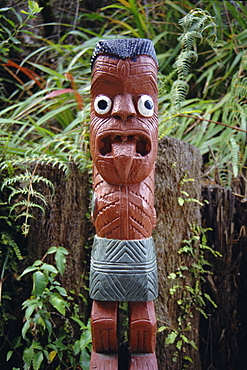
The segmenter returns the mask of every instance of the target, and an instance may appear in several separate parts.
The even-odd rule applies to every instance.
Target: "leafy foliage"
[[[30,31],[24,29],[24,26],[28,26],[28,21],[33,18],[34,18],[36,14],[40,12],[42,9],[37,2],[33,1],[28,1],[28,11],[22,10],[22,13],[26,15],[25,21],[20,14],[12,7],[6,7],[0,9],[1,13],[0,14],[1,23],[0,36],[0,54],[3,61],[6,62],[5,56],[7,56],[11,48],[14,48],[17,52],[21,52],[20,46],[21,42],[17,37],[21,29],[25,33],[29,34]],[[15,18],[14,20],[10,19],[6,14],[10,11],[13,13]]]
[[[23,309],[25,312],[25,321],[22,328],[21,337],[15,338],[11,349],[6,356],[9,361],[13,353],[13,349],[17,349],[22,344],[24,344],[23,358],[24,366],[24,370],[34,369],[32,370],[46,369],[48,365],[54,363],[58,369],[63,365],[67,368],[76,369],[79,365],[82,369],[89,370],[89,365],[91,345],[91,337],[90,326],[83,323],[78,316],[77,308],[72,298],[62,286],[57,277],[64,274],[66,267],[66,255],[69,253],[62,247],[51,247],[43,258],[35,262],[24,270],[21,277],[31,273],[32,275],[33,287],[31,297],[23,302]],[[70,335],[74,332],[74,325],[79,325],[81,334],[79,339]],[[45,262],[46,257],[50,255],[54,255],[55,265],[51,264]]]
[[[245,140],[246,129],[243,91],[245,79],[241,74],[245,64],[244,48],[235,48],[237,55],[230,69],[233,73],[233,65],[236,70],[230,90],[219,100],[207,100],[206,96],[214,96],[214,85],[209,88],[211,82],[213,83],[217,65],[223,65],[219,55],[225,58],[224,50],[229,49],[229,44],[223,40],[222,36],[229,36],[225,29],[225,35],[219,35],[215,19],[219,22],[219,14],[223,13],[220,6],[213,6],[214,19],[209,10],[200,8],[192,9],[192,5],[187,1],[187,7],[179,6],[167,1],[163,4],[143,4],[132,0],[110,5],[101,9],[101,14],[92,13],[91,18],[95,18],[99,22],[106,22],[98,35],[79,27],[77,31],[70,31],[62,37],[59,44],[44,39],[44,45],[30,54],[19,65],[10,60],[4,65],[20,69],[29,79],[24,83],[15,75],[20,83],[18,87],[6,101],[6,107],[0,112],[0,130],[1,136],[0,147],[3,154],[2,161],[2,169],[9,169],[12,165],[12,172],[20,169],[30,172],[30,165],[48,164],[61,168],[68,174],[69,164],[73,160],[83,171],[90,166],[88,142],[89,100],[88,96],[90,81],[90,56],[97,40],[101,37],[114,37],[121,29],[121,37],[151,37],[156,47],[160,68],[160,136],[169,134],[199,147],[208,165],[207,177],[230,186],[233,180],[244,171],[247,154]],[[190,92],[190,81],[202,82],[205,78],[204,99],[195,98],[184,100]],[[197,50],[203,45],[202,53],[211,54],[199,71],[193,71],[192,64],[197,66],[201,56]],[[37,62],[45,54],[55,56],[57,63],[52,66]],[[30,1],[27,17],[34,17],[40,10],[36,3]],[[239,23],[238,32],[243,25],[246,13],[241,5],[238,14]],[[20,205],[26,206],[26,211],[31,209],[29,201],[24,197],[31,195],[23,191]],[[164,21],[170,17],[172,13],[177,16],[177,25]],[[23,228],[28,233],[27,219],[33,216],[27,211]],[[68,37],[73,37],[73,45],[61,43]],[[172,42],[169,52],[164,51],[164,46],[167,41]],[[16,37],[23,26],[22,22],[15,31]],[[219,81],[229,78],[229,70]],[[228,128],[219,126],[221,119]],[[175,30],[181,34],[176,41]],[[228,3],[224,2],[225,11],[228,11]],[[22,93],[31,95],[22,99]],[[231,11],[236,15],[236,11],[229,5]],[[242,88],[235,89],[241,81]],[[210,49],[205,49],[206,44],[210,44]],[[166,29],[160,32],[165,23]],[[229,30],[233,31],[232,23]],[[202,45],[196,44],[197,39]],[[187,14],[185,9],[191,9]],[[216,45],[216,35],[219,41]],[[237,92],[238,98],[233,97]],[[12,103],[8,104],[9,98]],[[179,27],[183,29],[182,34]],[[37,203],[33,202],[32,207]]]
[[[5,281],[11,273],[13,275],[17,273],[18,269],[18,264],[23,258],[20,249],[17,244],[15,240],[13,235],[2,229],[0,236],[0,264],[1,268],[0,275],[0,318],[1,322],[0,327],[0,334],[3,335],[5,325],[7,325],[9,321],[16,319],[14,315],[10,313],[11,295],[5,288],[4,290]]]
[[[27,1],[28,10],[18,13],[13,6],[0,9],[1,26],[0,35],[1,67],[5,74],[0,80],[1,109],[0,114],[0,148],[1,178],[3,197],[0,218],[5,225],[0,240],[0,263],[3,282],[8,273],[13,274],[17,271],[23,252],[13,235],[14,219],[23,221],[22,232],[27,236],[29,229],[29,220],[33,217],[32,208],[44,209],[47,201],[37,185],[45,184],[54,191],[53,186],[46,178],[37,175],[38,167],[46,164],[61,168],[67,175],[72,161],[83,171],[90,168],[90,162],[88,132],[90,103],[89,93],[90,85],[90,58],[96,42],[101,38],[130,37],[150,37],[155,45],[159,62],[159,87],[160,137],[168,134],[198,147],[204,158],[206,180],[233,187],[238,179],[246,179],[247,148],[246,143],[246,66],[247,34],[246,27],[247,9],[241,1],[198,1],[194,10],[194,3],[187,0],[180,2],[169,1],[153,2],[129,0],[117,0],[115,4],[108,5],[95,12],[79,12],[72,25],[63,25],[63,31],[56,40],[35,35],[30,22],[41,10],[37,2]],[[46,363],[65,360],[65,347],[71,322],[66,315],[71,308],[68,296],[62,294],[63,290],[56,277],[63,273],[65,254],[57,249],[52,252],[56,257],[54,266],[42,261],[31,267],[33,276],[34,288],[32,298],[25,303],[26,318],[24,336],[13,342],[13,351],[25,343],[24,360],[27,368],[39,369]],[[72,357],[78,359],[88,345],[89,331],[75,314],[72,319],[81,327],[83,339],[77,339],[72,350],[73,337],[70,342],[69,350],[71,367],[76,365]],[[179,306],[188,314],[188,296],[198,310],[211,297],[202,296],[199,284],[191,291],[179,283],[177,289],[184,289],[184,299]],[[178,352],[184,343],[193,346],[186,331],[179,326],[168,333],[167,342],[176,343]],[[40,43],[26,53],[22,53],[22,41],[23,33]],[[63,320],[64,325],[60,333],[53,329],[53,312]],[[185,202],[193,201],[183,189],[182,184],[178,202],[182,207]],[[185,242],[182,253],[189,253],[194,240]],[[5,291],[2,295],[2,310],[10,295]],[[50,343],[41,343],[39,335],[46,333]],[[206,267],[201,260],[201,268],[194,268],[200,275]],[[22,57],[18,60],[12,60],[13,51]],[[6,313],[2,311],[3,323],[8,320]],[[7,82],[11,84],[12,90],[6,90]],[[48,304],[49,297],[55,292],[53,300]],[[84,369],[89,365],[84,365],[81,358],[80,366]],[[84,22],[91,22],[89,27],[83,27]],[[191,362],[185,355],[184,361]],[[179,277],[176,272],[174,279]]]
[[[220,253],[215,251],[207,245],[206,235],[207,229],[203,229],[195,225],[191,225],[191,236],[189,240],[184,240],[182,245],[178,252],[182,257],[181,265],[168,275],[170,282],[170,295],[175,297],[180,296],[177,300],[177,304],[179,308],[174,327],[168,326],[163,326],[158,329],[159,332],[166,330],[168,333],[165,342],[168,345],[174,345],[175,350],[173,360],[176,363],[181,356],[183,365],[186,369],[189,363],[194,363],[190,357],[183,354],[182,347],[184,350],[187,346],[191,346],[198,351],[196,343],[190,337],[194,329],[192,323],[197,310],[207,319],[207,315],[205,309],[207,303],[211,304],[214,308],[218,307],[209,294],[202,291],[201,287],[201,283],[205,281],[205,276],[212,273],[210,269],[212,264],[208,262],[207,256],[208,252],[216,258],[221,256]],[[193,281],[192,285],[187,281]],[[199,254],[198,251],[198,244],[199,246]]]
[[[186,81],[189,75],[191,67],[191,63],[197,60],[197,53],[193,49],[195,44],[195,40],[198,39],[202,42],[204,41],[209,43],[212,46],[214,46],[216,39],[216,33],[217,27],[212,17],[208,12],[201,9],[193,9],[185,16],[178,22],[183,28],[183,34],[177,39],[180,41],[182,49],[173,66],[177,72],[178,76],[177,80],[173,84],[171,93],[172,95],[172,99],[175,109],[180,107],[180,103],[185,100],[185,98],[189,90],[189,87]]]
[[[31,213],[30,213],[32,208],[38,208],[44,211],[44,207],[37,202],[37,199],[46,206],[46,200],[44,196],[33,188],[34,184],[37,183],[42,182],[48,186],[54,191],[54,187],[52,183],[47,179],[41,176],[35,175],[35,173],[28,173],[28,172],[24,174],[17,175],[11,178],[9,177],[4,180],[1,189],[2,190],[6,187],[11,190],[8,200],[9,203],[11,203],[12,199],[17,197],[17,200],[15,201],[10,209],[10,214],[14,211],[16,211],[16,219],[23,217],[25,218],[22,227],[23,234],[27,236],[29,229],[28,219],[33,217]],[[13,187],[16,183],[20,184],[18,188]],[[27,198],[22,199],[18,199],[24,197],[27,196]]]

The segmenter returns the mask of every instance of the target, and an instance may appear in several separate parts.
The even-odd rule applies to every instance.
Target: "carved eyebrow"
[[[136,79],[140,81],[138,81],[133,80],[127,91],[124,87],[122,83],[119,83],[119,78],[118,81],[114,82],[112,81],[100,80],[96,80],[92,85],[91,90],[91,94],[93,95],[104,94],[110,97],[114,97],[116,95],[124,93],[122,92],[127,92],[133,95],[133,96],[137,96],[145,94],[147,89],[150,91],[151,89],[151,94],[148,95],[155,95],[159,92],[158,91],[157,85],[155,80],[144,81],[139,79]],[[106,89],[110,90],[109,91],[108,90],[106,94]]]
[[[151,86],[153,91],[156,92],[158,91],[157,82],[156,77],[151,74],[143,73],[138,75],[132,76],[131,75],[132,84],[135,84],[136,86],[141,85],[149,85]]]
[[[105,88],[110,88],[110,86],[115,89],[113,96],[117,93],[121,93],[125,90],[124,85],[126,80],[122,79],[118,74],[117,76],[115,67],[112,73],[108,70],[112,68],[105,70],[103,70],[107,67],[102,65],[103,68],[101,70],[98,68],[94,70],[92,79],[91,94],[94,95],[96,90],[100,90],[102,89],[101,93],[105,93]],[[146,71],[144,67],[150,67],[150,64],[143,64],[141,72],[138,73],[138,68],[132,68],[129,78],[131,81],[131,86],[132,84],[131,91],[133,88],[133,95],[137,95],[143,92],[135,92],[135,88],[143,86],[143,90],[145,90],[144,84],[149,85],[155,95],[158,92],[156,74],[154,68],[150,68]]]
[[[100,90],[103,89],[102,92],[102,93],[106,93],[105,92],[106,87],[111,87],[119,90],[119,92],[120,94],[123,89],[123,87],[121,81],[119,81],[119,78],[115,77],[115,81],[105,79],[101,73],[101,77],[92,81],[91,91],[91,95],[94,95],[96,90]],[[107,95],[111,95],[109,94],[107,93]],[[112,79],[112,76],[111,77]]]

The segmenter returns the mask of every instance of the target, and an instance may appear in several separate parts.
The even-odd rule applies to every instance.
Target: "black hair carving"
[[[140,55],[147,55],[154,59],[154,60],[158,66],[158,63],[155,50],[152,41],[148,39],[134,38],[128,39],[115,39],[101,40],[97,43],[91,59],[91,66],[92,70],[95,61],[99,55],[108,55],[122,59],[132,58],[136,57]]]

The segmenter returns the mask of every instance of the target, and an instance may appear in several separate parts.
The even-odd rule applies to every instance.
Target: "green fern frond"
[[[1,234],[1,243],[9,247],[13,247],[12,248],[18,260],[22,260],[23,258],[23,257],[20,250],[18,246],[14,240],[9,234],[4,232],[4,233]]]
[[[217,37],[217,26],[213,18],[208,11],[203,10],[199,8],[195,8],[189,12],[186,16],[180,19],[178,23],[182,26],[184,33],[185,34],[189,32],[196,32],[196,36],[205,41],[209,43],[210,45],[215,44]]]
[[[10,178],[11,177],[6,178],[3,182],[1,189],[2,190],[6,187],[8,187],[15,184],[20,182],[21,183],[27,184],[32,183],[32,184],[41,182],[45,183],[48,187],[50,187],[54,195],[55,189],[53,184],[51,181],[44,177],[43,176],[35,175],[29,172],[24,173],[26,174],[20,174]]]
[[[11,217],[12,212],[15,211],[15,219],[18,219],[24,217],[24,221],[22,226],[23,234],[27,236],[30,226],[27,221],[31,218],[36,218],[32,215],[30,210],[39,209],[43,212],[45,212],[44,207],[47,203],[46,199],[44,195],[33,188],[35,184],[43,183],[44,184],[51,189],[54,195],[55,189],[53,183],[45,177],[37,175],[33,172],[26,171],[26,173],[22,174],[16,175],[10,178],[6,178],[3,182],[2,189],[6,187],[11,191],[8,199],[8,203],[14,203],[9,211],[9,216]],[[15,202],[13,202],[14,197],[15,198],[19,199]],[[37,203],[43,203],[43,206]],[[16,188],[17,183],[19,186]]]
[[[182,47],[182,49],[173,66],[176,71],[178,76],[172,87],[172,101],[173,109],[176,111],[180,109],[181,103],[185,98],[189,88],[185,82],[189,76],[191,64],[196,61],[198,57],[196,52],[194,50],[194,46],[197,38],[201,42],[205,41],[211,45],[216,42],[216,31],[217,27],[212,16],[208,12],[198,8],[197,8],[190,11],[186,16],[179,20],[179,24],[183,27],[183,33],[178,39]],[[184,84],[180,82],[184,80]]]
[[[19,207],[23,208],[24,207],[29,209],[32,208],[39,208],[43,213],[45,208],[38,204],[25,199],[22,200],[16,203],[11,207],[10,212],[11,214],[12,212],[12,211]],[[27,213],[25,212],[22,213],[17,215],[16,218],[22,217],[24,214],[26,217]]]
[[[23,212],[19,214],[15,217],[16,220],[22,217],[25,218],[26,222],[29,218],[35,219],[35,216],[31,214],[26,212]],[[22,226],[25,224],[26,226],[27,224],[28,223],[24,222]]]
[[[28,194],[32,197],[34,197],[40,200],[44,203],[47,204],[46,200],[43,195],[39,192],[35,190],[32,187],[31,189],[24,187],[26,188],[22,188],[14,189],[16,188],[11,188],[12,191],[10,195],[9,194],[8,202],[10,203],[13,197],[17,196],[18,195],[28,195]]]
[[[245,73],[247,66],[247,53],[245,52],[242,57],[241,63],[238,72],[236,72],[232,79],[228,96],[227,102],[222,113],[222,121],[231,126],[237,126],[244,130],[247,130],[247,108],[246,104],[247,96],[247,78]],[[245,156],[246,148],[246,133],[242,132],[233,132],[230,137],[226,139],[227,144],[226,148],[222,148],[222,154],[224,149],[229,155],[225,161],[227,164],[227,175],[225,175],[224,181],[229,180],[224,184],[231,184],[232,177],[236,178],[245,165],[247,153]]]
[[[241,78],[237,75],[236,74],[233,78],[232,82],[231,89],[235,98],[236,99],[242,101],[246,99],[247,97],[247,78]]]
[[[170,119],[169,123],[164,130],[163,130],[161,135],[159,135],[159,139],[161,139],[169,134],[176,125],[178,125],[178,121],[176,120],[172,117],[170,117]],[[160,123],[164,124],[163,122]]]
[[[218,171],[218,175],[219,179],[221,185],[226,186],[229,184],[229,171],[225,170],[223,171]]]
[[[21,159],[21,163],[17,161],[13,161],[14,165],[18,166],[22,163],[26,163],[28,165],[33,164],[38,165],[36,164],[50,165],[54,167],[57,167],[63,171],[67,175],[68,175],[71,161],[73,162],[83,171],[87,169],[89,165],[90,161],[89,160],[88,139],[83,139],[81,132],[80,135],[75,137],[71,137],[67,134],[60,134],[56,135],[52,138],[45,140],[41,143],[35,145],[27,151],[24,159]],[[84,148],[81,148],[83,144]]]
[[[180,106],[180,105],[185,98],[189,88],[188,84],[185,81],[181,80],[176,80],[173,85],[172,87],[171,96],[173,103],[174,106]]]
[[[188,77],[190,70],[191,63],[197,59],[197,55],[194,51],[188,50],[190,51],[182,51],[178,57],[176,61],[173,65],[173,66],[176,70],[178,74],[178,79],[180,80],[184,80]]]
[[[25,236],[27,236],[29,232],[30,228],[30,225],[25,222],[22,224],[21,230],[22,228],[22,234]]]
[[[195,39],[200,39],[200,43],[201,42],[203,41],[203,37],[201,33],[196,31],[189,31],[187,32],[182,34],[178,39],[178,40],[181,44],[183,48],[183,49],[190,50],[192,49],[195,43]]]
[[[64,158],[61,154],[59,157],[54,154],[48,154],[46,153],[42,155],[33,150],[31,154],[30,150],[28,154],[31,156],[26,155],[25,159],[21,160],[13,161],[14,165],[18,167],[21,163],[27,163],[25,164],[29,166],[32,165],[38,165],[45,166],[50,165],[53,167],[59,166],[62,167],[63,172],[66,172],[68,169],[68,163],[66,162],[66,158]],[[53,192],[54,194],[54,189]]]

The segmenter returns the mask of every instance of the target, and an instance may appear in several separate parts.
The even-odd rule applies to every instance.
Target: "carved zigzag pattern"
[[[96,271],[92,271],[90,278],[91,280],[90,293],[90,297],[95,300],[112,301],[147,301],[154,300],[157,296],[157,276],[156,271],[144,276],[137,274],[138,273],[124,276],[124,274],[116,274],[112,275],[108,273],[104,274],[100,274]]]
[[[115,185],[107,183],[98,172],[96,168],[94,168],[94,190],[96,198],[96,203],[94,215],[94,221],[97,235],[101,237],[106,237],[110,239],[142,239],[151,236],[152,230],[155,224],[155,213],[153,204],[154,200],[154,170],[152,170],[148,177],[138,184],[131,184],[126,186],[122,185]]]
[[[128,191],[126,200],[122,198],[122,194],[120,190],[110,193],[102,194],[97,199],[97,213],[95,223],[97,234],[102,237],[114,238],[133,239],[137,238],[139,239],[148,237],[153,227],[153,205],[146,199],[136,192],[132,192]],[[124,235],[120,235],[124,225],[126,231]],[[125,210],[124,214],[121,212],[121,208]],[[113,233],[117,230],[121,231]]]
[[[91,260],[90,285],[90,294],[91,298],[96,300],[123,301],[146,301],[155,299],[157,296],[157,270],[155,252],[152,238],[140,240],[111,240],[104,238],[100,238],[96,236],[94,242]]]
[[[146,263],[154,258],[154,251],[153,240],[152,238],[140,240],[117,240],[113,239],[99,238],[95,236],[92,254],[93,259],[97,261],[107,262],[126,263]]]

